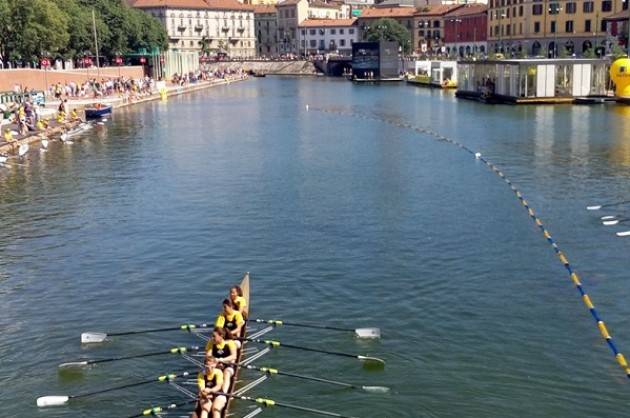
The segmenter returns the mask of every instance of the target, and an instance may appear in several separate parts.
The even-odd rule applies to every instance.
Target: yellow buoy
[[[610,70],[610,76],[616,86],[615,95],[622,101],[626,101],[630,102],[630,58],[619,58],[612,63]]]

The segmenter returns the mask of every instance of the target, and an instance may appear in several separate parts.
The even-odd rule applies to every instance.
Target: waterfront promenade
[[[7,154],[16,153],[21,144],[35,144],[40,142],[43,138],[52,139],[57,138],[66,130],[78,125],[81,121],[79,120],[68,120],[61,123],[52,120],[50,126],[44,130],[40,131],[30,132],[22,136],[16,134],[14,142],[8,142],[1,138],[0,141],[0,154],[7,153]],[[81,113],[84,108],[96,102],[111,105],[114,110],[129,106],[156,100],[163,100],[162,96],[159,91],[155,91],[150,94],[134,98],[126,97],[119,95],[114,95],[97,99],[80,98],[68,100],[67,104],[69,109],[76,109]],[[223,78],[215,78],[208,80],[191,83],[185,85],[169,84],[166,87],[165,99],[175,96],[243,80],[247,79],[247,75],[227,75]],[[46,108],[42,113],[47,116],[54,115],[55,111],[61,100],[51,100],[46,103]],[[15,128],[15,125],[4,125],[11,128]]]

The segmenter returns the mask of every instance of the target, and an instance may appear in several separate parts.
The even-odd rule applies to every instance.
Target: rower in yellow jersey
[[[211,358],[220,363],[224,363],[223,368],[223,389],[226,393],[229,389],[231,380],[233,377],[235,372],[234,368],[231,364],[236,363],[238,356],[238,349],[235,341],[231,339],[226,339],[226,330],[222,328],[215,328],[212,335],[212,339],[206,344],[206,358]]]
[[[237,284],[230,289],[230,300],[235,308],[240,312],[245,320],[247,316],[247,302],[243,295],[242,289]]]
[[[242,314],[237,310],[229,299],[225,299],[223,302],[223,312],[216,318],[215,327],[224,328],[227,332],[229,339],[235,339],[241,337],[242,329],[245,322]]]
[[[227,402],[226,397],[222,395],[215,395],[223,391],[223,372],[218,367],[218,362],[211,357],[207,357],[204,363],[205,371],[198,374],[197,382],[199,391],[199,404],[201,408],[201,412],[199,418],[209,418],[210,414],[214,418],[221,418],[221,413]]]

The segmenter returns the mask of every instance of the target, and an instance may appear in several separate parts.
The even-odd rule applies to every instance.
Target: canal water
[[[490,106],[455,99],[452,93],[395,85],[361,86],[338,80],[267,77],[119,111],[109,123],[75,139],[71,146],[53,142],[44,154],[35,149],[0,172],[0,417],[127,417],[147,407],[184,399],[168,385],[158,383],[76,401],[65,407],[37,410],[37,396],[75,394],[149,378],[188,366],[174,355],[106,364],[76,373],[59,373],[56,366],[63,361],[144,353],[201,342],[181,332],[120,338],[96,347],[81,347],[78,336],[85,330],[122,331],[212,320],[227,289],[249,270],[252,276],[252,316],[383,328],[381,341],[362,341],[342,333],[284,328],[273,334],[283,342],[382,357],[388,362],[384,371],[364,370],[358,361],[279,348],[257,363],[288,371],[359,383],[390,386],[389,394],[366,394],[276,376],[251,393],[363,418],[426,417],[629,417],[627,402],[630,387],[553,252],[506,184],[468,153],[408,126],[426,128],[463,143],[498,165],[523,193],[568,256],[623,353],[630,354],[629,241],[613,235],[624,227],[603,227],[585,205],[627,199],[630,192],[630,107]],[[303,413],[270,408],[264,417],[309,417]],[[235,416],[245,416],[251,405],[235,402]]]

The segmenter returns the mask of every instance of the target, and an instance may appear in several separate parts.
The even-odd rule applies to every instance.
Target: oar
[[[617,232],[616,235],[620,237],[630,236],[630,230],[628,231]]]
[[[620,219],[609,220],[605,220],[601,223],[606,226],[610,226],[617,225],[617,224],[625,222],[630,221],[630,218],[618,218]]]
[[[385,363],[382,359],[374,357],[359,355],[351,354],[340,352],[324,350],[319,349],[293,345],[281,343],[280,341],[272,340],[267,340],[243,338],[238,339],[260,344],[264,344],[269,346],[273,348],[282,347],[305,351],[334,355],[345,357],[358,359],[365,362],[365,364],[372,364],[384,367]]]
[[[161,416],[163,412],[174,409],[191,404],[197,402],[197,399],[188,400],[176,403],[172,403],[166,406],[162,407],[161,406],[153,407],[144,410],[140,413],[127,418],[138,418],[151,415],[152,416]]]
[[[625,200],[627,201],[623,201],[610,203],[595,205],[587,206],[586,209],[592,211],[599,210],[603,208],[608,207],[617,206],[625,204],[630,203],[630,200]]]
[[[290,326],[308,328],[321,329],[355,333],[358,338],[380,338],[381,334],[379,328],[361,328],[353,329],[333,326],[302,323],[290,322],[279,320],[253,319],[248,319],[249,322],[264,323],[276,326]]]
[[[358,418],[350,416],[327,411],[323,410],[294,405],[282,402],[276,401],[272,399],[264,398],[255,398],[251,397],[232,394],[222,394],[222,395],[242,400],[256,403],[262,405],[266,407],[277,407],[299,411],[306,412],[318,415],[334,417],[339,418]]]
[[[378,393],[384,393],[389,392],[389,388],[382,386],[375,386],[357,385],[333,380],[310,376],[301,375],[287,372],[283,372],[277,369],[268,367],[260,367],[253,365],[245,365],[244,367],[250,370],[255,370],[270,375],[277,375],[291,377],[300,379],[335,385],[352,389],[356,389],[363,390],[367,392]]]
[[[95,360],[84,360],[72,362],[63,363],[58,366],[61,369],[76,367],[82,367],[90,365],[103,363],[116,361],[133,359],[156,356],[170,354],[183,354],[189,351],[198,351],[201,349],[197,346],[192,346],[188,347],[174,347],[167,351],[163,351],[153,352],[129,356],[117,357]]]
[[[213,327],[213,324],[207,324],[183,324],[176,327],[172,327],[131,331],[113,333],[95,332],[85,332],[81,334],[81,343],[86,344],[103,342],[108,337],[122,336],[164,332],[180,330],[190,332],[198,328],[208,328]]]
[[[116,391],[158,382],[169,382],[175,380],[175,379],[189,376],[191,372],[185,372],[177,374],[168,374],[162,375],[157,378],[154,378],[137,382],[90,392],[75,395],[57,396],[45,396],[37,398],[37,407],[59,406],[68,403],[70,400],[92,396]]]

